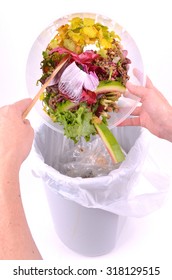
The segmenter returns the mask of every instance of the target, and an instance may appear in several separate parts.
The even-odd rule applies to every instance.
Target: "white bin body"
[[[119,216],[109,212],[100,209],[94,208],[88,208],[78,204],[65,198],[61,195],[55,192],[49,187],[45,186],[47,197],[53,220],[55,229],[58,236],[65,245],[76,252],[86,256],[98,256],[103,255],[109,252],[114,248],[119,235],[126,219],[126,217]]]

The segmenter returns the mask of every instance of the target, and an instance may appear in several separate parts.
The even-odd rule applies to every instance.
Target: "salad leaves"
[[[107,121],[110,117],[109,113],[118,111],[117,101],[125,90],[125,84],[129,78],[128,73],[128,67],[131,62],[127,57],[127,51],[122,48],[119,36],[113,31],[109,30],[107,26],[95,22],[95,20],[90,18],[83,18],[75,17],[66,24],[61,26],[57,29],[57,33],[43,52],[43,59],[41,63],[42,75],[38,81],[44,84],[46,80],[54,70],[65,54],[71,55],[69,61],[59,72],[55,78],[42,95],[41,99],[43,103],[44,111],[49,115],[53,122],[57,122],[63,126],[65,135],[76,143],[83,137],[89,142],[91,136],[99,133],[104,141],[108,141],[107,137],[102,137],[104,131],[110,138],[110,146],[113,142],[115,147],[117,147],[117,141],[112,141],[113,136],[108,133],[108,128]],[[112,159],[124,158],[114,155]],[[92,49],[87,49],[88,46],[96,46]],[[108,148],[111,154],[113,149]],[[119,155],[119,146],[117,150]]]
[[[81,137],[84,137],[86,141],[90,141],[90,135],[95,135],[96,131],[95,127],[92,123],[93,113],[89,111],[85,103],[82,103],[76,111],[72,112],[73,111],[68,111],[58,112],[57,118],[59,123],[63,125],[64,127],[65,135],[76,143],[79,141]]]

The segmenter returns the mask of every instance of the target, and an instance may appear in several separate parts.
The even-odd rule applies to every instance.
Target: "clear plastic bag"
[[[97,137],[92,137],[91,141],[87,142],[83,139],[79,143],[75,144],[71,139],[64,138],[64,144],[62,152],[61,150],[61,155],[59,159],[60,165],[59,171],[63,174],[72,177],[77,177],[88,178],[107,175],[111,171],[115,169],[119,168],[121,163],[114,163],[111,158],[104,144],[99,136],[95,136]]]

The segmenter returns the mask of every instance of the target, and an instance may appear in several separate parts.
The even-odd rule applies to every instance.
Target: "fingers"
[[[30,121],[27,119],[25,119],[23,120],[24,124],[29,125],[30,125]]]
[[[142,84],[144,80],[144,76],[142,72],[139,70],[135,68],[134,67],[133,72],[134,76],[138,79],[138,81]],[[146,87],[149,88],[153,88],[154,87],[152,81],[148,78],[150,77],[146,76]]]
[[[147,90],[143,87],[141,86],[133,85],[132,83],[128,82],[127,82],[126,86],[129,91],[130,92],[136,96],[140,98],[142,98],[144,94]]]
[[[133,72],[134,76],[136,77],[138,81],[142,84],[144,80],[144,76],[142,72],[139,70],[135,68],[134,67]]]
[[[119,126],[140,126],[140,119],[139,115],[140,115],[142,109],[141,106],[136,107],[135,109],[131,114],[132,116],[136,116],[134,118],[130,118],[130,117],[125,120],[118,125]]]
[[[146,79],[146,85],[145,87],[136,85],[131,84],[133,83],[127,82],[126,86],[129,92],[130,92],[136,96],[142,99],[144,96],[145,95],[148,93],[148,89],[150,89],[154,88],[154,87],[151,81],[147,76]]]
[[[135,108],[135,110],[130,114],[133,116],[139,116],[141,112],[142,108],[143,107],[139,106]]]
[[[13,104],[18,112],[21,117],[23,113],[28,107],[32,101],[32,100],[31,98],[27,98],[22,100],[21,100]]]
[[[140,100],[140,98],[135,95],[130,92],[132,91],[126,90],[123,95],[124,97],[129,98],[131,99],[139,102]]]
[[[152,89],[154,87],[152,82],[147,75],[146,80],[146,88]]]
[[[133,118],[129,118],[120,123],[118,126],[140,126],[140,117],[135,117]]]

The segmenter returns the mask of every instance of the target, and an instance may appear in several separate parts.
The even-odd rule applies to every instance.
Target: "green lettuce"
[[[84,137],[86,141],[89,141],[91,135],[95,135],[97,133],[94,125],[92,124],[93,114],[85,103],[80,103],[80,105],[78,109],[73,111],[71,110],[64,110],[63,106],[63,111],[60,105],[53,114],[53,121],[57,122],[62,125],[63,125],[64,131],[64,135],[65,133],[66,137],[71,139],[76,143],[81,139],[79,138]],[[51,114],[49,110],[49,114],[52,118]]]

